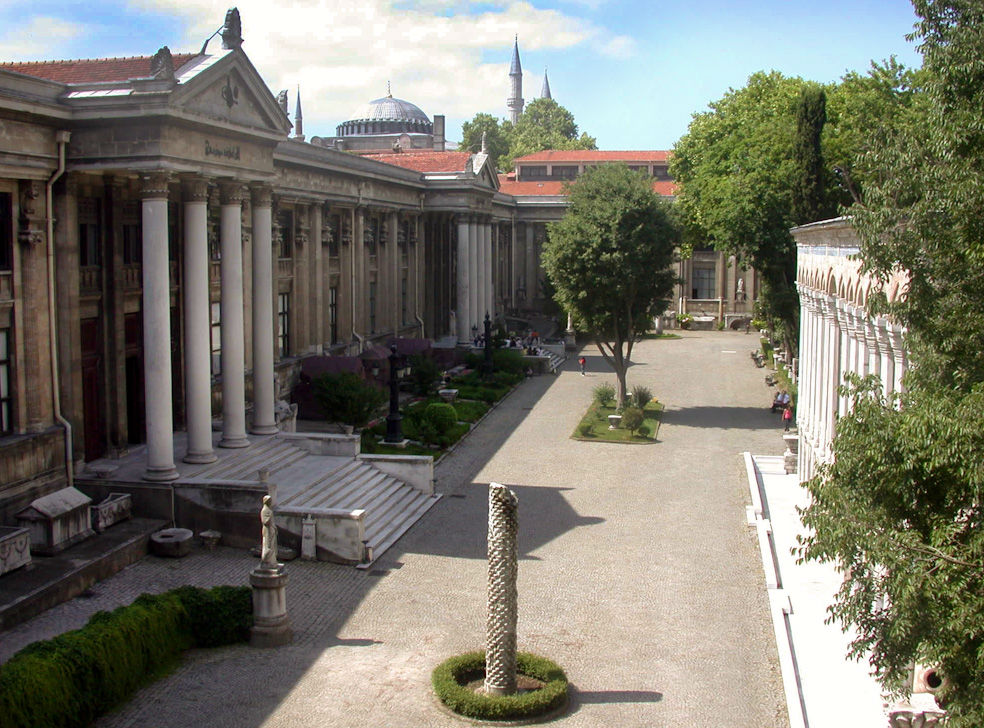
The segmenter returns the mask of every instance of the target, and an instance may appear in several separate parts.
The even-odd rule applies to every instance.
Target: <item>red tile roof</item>
[[[113,82],[125,81],[132,78],[144,78],[150,75],[152,56],[139,56],[138,57],[28,62],[14,62],[0,63],[0,69],[11,71],[39,78],[66,84]],[[174,69],[177,70],[197,54],[173,54]]]
[[[537,181],[516,181],[513,174],[499,174],[500,192],[515,196],[551,196],[564,195],[564,182],[551,180]],[[672,196],[677,194],[677,186],[675,182],[671,181],[653,180],[652,185],[655,192],[662,196]]]
[[[391,152],[367,154],[361,156],[423,173],[456,172],[462,172],[467,168],[469,159],[471,155],[469,152],[420,150],[416,151],[395,153]]]
[[[516,163],[537,162],[577,162],[596,163],[620,161],[625,162],[643,162],[648,163],[668,161],[670,152],[663,150],[637,151],[576,150],[545,150],[514,159]]]

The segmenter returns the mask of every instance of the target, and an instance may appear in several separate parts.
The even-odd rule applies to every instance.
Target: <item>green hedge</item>
[[[83,628],[26,647],[0,667],[0,728],[81,728],[124,701],[137,689],[174,664],[184,650],[197,646],[215,646],[248,640],[252,620],[250,587],[218,587],[210,590],[182,587],[159,595],[141,595],[132,604],[112,611],[95,613]]]
[[[541,716],[561,708],[566,704],[568,683],[566,676],[560,667],[546,658],[523,652],[517,654],[517,669],[519,673],[544,682],[544,686],[540,689],[508,696],[493,696],[474,691],[466,685],[481,678],[485,675],[485,652],[473,652],[450,658],[441,664],[432,672],[432,684],[436,694],[443,704],[457,714],[480,720],[512,720]]]

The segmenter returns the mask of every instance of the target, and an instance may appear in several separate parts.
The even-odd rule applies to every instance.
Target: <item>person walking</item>
[[[582,355],[578,360],[580,368],[580,374],[585,377],[586,358]]]
[[[786,404],[783,410],[782,414],[782,418],[784,425],[784,431],[789,431],[793,416],[792,408],[791,404]]]

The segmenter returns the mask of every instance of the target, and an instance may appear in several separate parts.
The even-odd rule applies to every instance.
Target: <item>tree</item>
[[[528,104],[515,125],[508,133],[509,143],[509,151],[504,165],[511,168],[513,159],[547,149],[597,149],[595,138],[584,133],[578,134],[578,128],[571,113],[552,99],[540,98]]]
[[[500,122],[490,114],[484,113],[479,113],[470,121],[464,122],[462,128],[462,140],[460,148],[474,154],[481,150],[483,132],[486,137],[486,148],[490,158],[490,163],[495,170],[499,169],[499,160],[508,154],[512,125],[507,121]]]
[[[796,224],[804,224],[831,217],[832,213],[826,205],[825,170],[821,146],[821,137],[826,118],[826,96],[823,88],[815,84],[802,87],[796,110],[796,126],[793,144],[794,177],[791,215]]]
[[[860,200],[851,210],[866,270],[881,278],[901,268],[909,272],[907,296],[895,306],[876,300],[872,311],[890,314],[908,327],[907,344],[911,365],[905,379],[905,392],[897,401],[883,402],[872,382],[854,382],[854,410],[839,420],[833,445],[835,457],[808,485],[814,500],[802,518],[813,534],[804,541],[803,557],[840,564],[846,576],[830,614],[856,631],[852,655],[866,655],[887,687],[903,690],[910,662],[937,664],[945,680],[939,696],[950,714],[949,725],[955,728],[984,725],[984,467],[984,322],[980,314],[984,272],[984,7],[968,0],[915,0],[923,58],[924,98],[905,107],[914,111],[876,131],[859,163],[867,174]]]
[[[731,90],[720,100],[710,104],[710,111],[694,115],[687,133],[675,144],[670,171],[679,186],[678,199],[684,219],[687,245],[698,247],[710,245],[736,257],[740,265],[752,265],[762,277],[763,289],[760,303],[766,315],[776,320],[789,350],[794,351],[798,330],[798,298],[794,289],[796,248],[789,230],[794,224],[791,192],[796,173],[792,150],[796,104],[806,83],[798,78],[786,78],[777,72],[752,74],[743,90]]]
[[[669,205],[653,192],[650,179],[619,164],[606,164],[588,170],[569,187],[569,209],[562,220],[549,226],[548,239],[543,251],[543,266],[556,290],[555,298],[564,309],[571,312],[578,327],[589,332],[602,355],[617,374],[617,405],[623,408],[626,398],[626,373],[635,339],[650,327],[653,317],[665,310],[672,295],[675,277],[670,268],[680,231],[672,218]]]

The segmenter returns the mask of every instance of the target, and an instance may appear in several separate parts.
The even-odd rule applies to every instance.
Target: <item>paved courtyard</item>
[[[683,332],[680,340],[642,341],[635,350],[628,383],[647,385],[667,407],[657,443],[631,447],[569,440],[596,384],[615,379],[595,349],[585,348],[589,375],[580,377],[573,357],[561,374],[530,379],[489,415],[477,430],[436,468],[437,489],[447,496],[367,572],[328,564],[293,561],[289,565],[288,605],[295,629],[295,644],[272,651],[241,647],[194,651],[176,671],[139,693],[133,701],[98,723],[102,728],[140,727],[457,726],[462,723],[435,707],[429,687],[430,669],[448,655],[483,647],[487,482],[501,482],[516,490],[520,500],[519,648],[547,655],[565,667],[574,688],[571,710],[555,726],[785,727],[787,722],[762,567],[753,531],[745,523],[747,492],[741,451],[781,452],[780,421],[768,411],[771,393],[747,355],[757,338],[730,332]],[[0,636],[0,660],[32,641],[81,625],[92,612],[127,603],[142,591],[159,591],[181,584],[244,584],[255,559],[223,547],[173,562],[147,557],[86,594]]]

